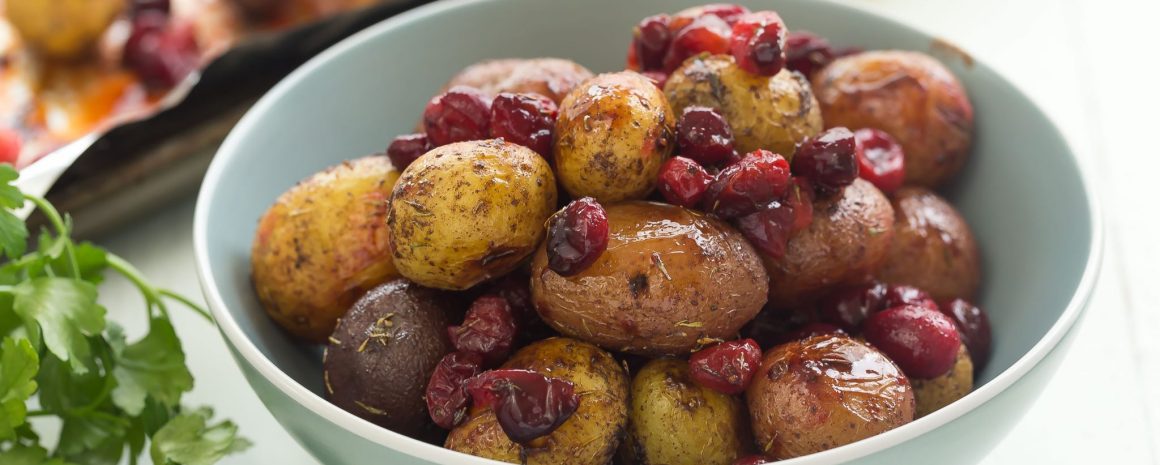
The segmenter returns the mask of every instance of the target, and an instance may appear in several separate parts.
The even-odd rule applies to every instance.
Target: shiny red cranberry
[[[819,301],[818,308],[820,316],[824,322],[836,325],[849,332],[856,332],[866,318],[871,314],[885,309],[887,286],[881,283],[873,283],[843,288],[826,296]]]
[[[487,365],[493,366],[503,362],[508,357],[515,338],[517,327],[510,305],[505,298],[494,295],[486,295],[475,300],[468,311],[462,325],[448,327],[448,335],[453,346],[457,351],[480,354]]]
[[[15,165],[19,158],[23,144],[20,133],[13,129],[0,128],[0,163],[6,163]]]
[[[688,158],[677,156],[666,161],[662,166],[658,175],[658,188],[668,203],[689,208],[693,208],[699,205],[713,178],[703,167],[696,162]]]
[[[480,373],[482,365],[482,358],[478,354],[457,352],[453,352],[443,357],[433,372],[426,389],[425,398],[429,414],[434,422],[442,428],[451,429],[461,423],[466,417],[469,397],[466,388],[467,381]]]
[[[739,67],[751,73],[766,76],[773,76],[782,70],[786,63],[786,27],[779,15],[772,11],[759,11],[741,16],[733,26],[730,47],[730,51]]]
[[[921,306],[932,310],[939,311],[939,306],[927,292],[912,286],[904,285],[889,285],[884,298],[883,308],[890,308],[905,305],[910,305]]]
[[[662,68],[665,56],[671,43],[673,33],[669,28],[670,18],[667,14],[660,14],[644,18],[633,30],[633,46],[643,70],[656,70]]]
[[[517,326],[516,343],[513,348],[529,342],[543,339],[553,336],[554,332],[538,315],[532,302],[530,287],[530,276],[521,270],[517,270],[502,277],[491,283],[487,288],[487,293],[498,295],[506,299],[510,307]]]
[[[956,299],[940,306],[940,310],[954,321],[962,341],[966,346],[976,371],[981,370],[988,360],[990,355],[992,340],[990,323],[986,313],[979,307],[963,299]]]
[[[889,194],[901,187],[904,179],[904,153],[900,144],[886,132],[870,128],[863,128],[854,132],[859,169],[859,176],[873,184],[882,191]]]
[[[687,58],[701,53],[718,54],[728,53],[731,28],[726,21],[715,15],[704,15],[694,19],[676,33],[663,61],[663,70],[670,73],[680,66]]]
[[[486,406],[493,410],[502,429],[516,443],[525,443],[549,434],[571,417],[578,407],[580,400],[571,382],[558,378],[550,378],[529,370],[505,369],[486,372],[470,380],[467,388],[476,406]]]
[[[732,465],[761,465],[774,462],[773,461],[762,456],[758,455],[749,455],[737,459]]]
[[[692,159],[704,166],[715,166],[723,164],[731,158],[735,152],[734,147],[734,136],[729,124],[717,109],[701,106],[689,106],[683,110],[677,124],[677,141],[679,150],[682,155]]]
[[[530,148],[546,158],[551,155],[554,126],[558,111],[557,105],[550,99],[539,94],[521,93],[501,93],[492,101],[490,120],[490,135]]]
[[[753,213],[782,197],[790,186],[790,175],[789,164],[782,156],[763,149],[759,149],[749,153],[737,163],[731,165],[719,172],[710,186],[703,201],[705,211],[714,213],[723,218],[734,218]]]
[[[670,75],[662,71],[656,70],[642,71],[641,74],[647,78],[659,89],[663,91],[665,85]]]
[[[751,12],[746,7],[734,4],[708,4],[699,7],[701,17],[707,15],[711,15],[719,17],[731,26],[735,24],[741,16]]]
[[[936,310],[914,305],[903,305],[870,315],[863,324],[862,333],[866,340],[882,351],[896,363],[907,376],[920,379],[931,379],[947,373],[954,365],[960,345],[960,339],[954,323],[950,318]]]
[[[404,169],[425,153],[433,148],[426,134],[420,133],[401,135],[392,140],[387,150],[387,155],[394,167],[400,171]]]
[[[168,14],[162,11],[152,10],[143,10],[132,19],[130,35],[125,44],[122,59],[126,67],[134,71],[148,87],[155,89],[168,89],[177,85],[197,68],[200,58],[199,50],[192,23],[170,23]]]
[[[790,31],[786,40],[786,67],[790,69],[801,73],[808,78],[816,71],[830,63],[835,57],[834,50],[826,39],[806,31]]]
[[[585,197],[571,202],[563,209],[551,217],[549,221],[547,243],[548,265],[551,270],[562,276],[571,276],[582,272],[598,259],[607,247],[609,232],[608,220],[604,209],[597,201],[590,197]]]
[[[423,116],[426,132],[433,145],[437,147],[456,142],[487,139],[489,132],[491,98],[478,89],[466,86],[455,86],[446,92],[431,99],[425,108]]]
[[[793,226],[795,214],[792,206],[784,202],[774,201],[758,211],[741,217],[736,220],[736,226],[752,246],[771,259],[778,260],[784,257]]]
[[[753,338],[734,341],[728,341],[706,348],[694,353],[690,356],[690,375],[694,381],[701,385],[722,393],[734,395],[744,392],[751,382],[753,374],[761,362],[762,350]]]
[[[859,176],[858,165],[855,151],[856,147],[853,133],[844,127],[835,127],[827,130],[799,144],[793,160],[792,170],[795,175],[809,178],[817,190],[824,192],[831,192],[839,190],[852,183]]]

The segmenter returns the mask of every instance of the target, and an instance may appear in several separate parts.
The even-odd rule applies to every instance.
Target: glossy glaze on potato
[[[796,307],[817,297],[838,285],[863,280],[876,269],[885,257],[893,236],[894,216],[889,200],[869,182],[859,179],[839,193],[816,200],[813,206],[813,220],[808,228],[797,233],[788,242],[785,256],[778,261],[762,255],[770,278],[770,306],[781,309]]]
[[[548,269],[546,247],[541,246],[532,263],[532,286],[533,302],[542,318],[561,333],[597,344],[608,349],[646,355],[686,354],[707,340],[733,338],[739,329],[759,312],[765,302],[768,280],[757,253],[734,228],[713,217],[672,205],[647,202],[629,202],[606,207],[610,233],[607,250],[585,271],[570,277],[563,277]]]
[[[980,255],[974,236],[965,220],[951,204],[935,193],[923,188],[902,188],[892,196],[895,218],[894,237],[882,265],[875,274],[877,278],[887,283],[911,285],[926,291],[938,302],[960,298],[972,301],[980,285]]]
[[[385,156],[371,156],[346,162],[313,175],[282,194],[260,219],[251,251],[252,282],[260,303],[273,320],[292,335],[311,342],[322,342],[331,334],[336,322],[365,291],[399,275],[392,261],[385,219],[392,188],[399,175]]]
[[[973,388],[974,378],[974,366],[965,346],[960,346],[955,363],[951,370],[943,376],[928,380],[915,378],[911,379],[916,405],[916,417],[922,417],[946,406],[970,393]]]
[[[488,94],[495,95],[502,92],[525,93],[535,93],[545,96],[559,104],[567,93],[580,84],[593,77],[593,73],[586,68],[570,60],[558,58],[537,58],[533,59],[509,58],[482,61],[466,67],[450,79],[443,91],[460,84],[477,88]]]
[[[777,459],[789,459],[837,447],[879,434],[912,421],[915,415],[915,400],[910,384],[899,368],[885,355],[866,344],[845,336],[821,335],[780,345],[765,353],[763,362],[746,394],[756,443],[765,456]]]
[[[897,139],[904,149],[906,184],[935,187],[952,178],[966,162],[973,137],[974,113],[965,90],[955,76],[942,64],[926,54],[906,51],[870,51],[837,59],[813,76],[813,85],[827,127],[845,126],[851,129],[876,128],[885,131]]]

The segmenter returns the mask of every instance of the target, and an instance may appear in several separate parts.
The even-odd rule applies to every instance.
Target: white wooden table
[[[1153,238],[1160,237],[1160,213],[1154,194],[1160,172],[1160,93],[1156,53],[1160,47],[1160,3],[1156,0],[983,0],[959,1],[893,0],[847,1],[906,21],[958,44],[1014,81],[1053,117],[1095,177],[1107,216],[1108,247],[1100,284],[1071,353],[1051,385],[1009,437],[985,460],[985,464],[1036,463],[1160,464],[1160,282],[1160,247]],[[226,464],[317,465],[280,427],[249,388],[214,328],[192,315],[177,312],[178,327],[198,384],[188,400],[192,404],[207,404],[241,424],[242,432],[257,444],[248,453],[227,459]],[[192,197],[147,220],[127,227],[99,241],[136,264],[159,283],[191,296],[200,296],[192,258]],[[139,295],[115,279],[102,292],[112,317],[140,331]]]

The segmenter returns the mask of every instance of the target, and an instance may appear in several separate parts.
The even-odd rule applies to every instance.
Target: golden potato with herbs
[[[536,58],[532,59],[510,58],[482,61],[468,66],[452,77],[444,87],[444,91],[458,85],[465,85],[477,88],[485,93],[493,95],[503,92],[524,93],[536,93],[547,97],[557,104],[576,86],[593,77],[593,73],[586,68],[571,60],[556,58]]]
[[[769,150],[791,159],[795,150],[795,144],[820,132],[823,128],[822,114],[807,79],[800,74],[786,69],[771,77],[752,74],[738,67],[733,57],[725,55],[701,55],[689,59],[670,76],[665,86],[665,94],[678,117],[687,106],[705,106],[717,109],[729,124],[736,139],[736,149],[743,154],[760,148]]]
[[[903,187],[892,196],[892,205],[895,213],[894,236],[883,263],[876,273],[877,278],[888,283],[914,286],[928,292],[938,303],[958,298],[971,300],[977,291],[981,280],[980,256],[977,244],[969,225],[953,205],[934,192],[921,187]]]
[[[689,373],[689,362],[682,359],[656,359],[645,365],[633,378],[628,431],[620,456],[623,462],[642,465],[730,465],[751,449],[751,435],[745,405],[740,398],[721,393],[695,383]]]
[[[642,199],[653,191],[660,168],[673,150],[676,119],[665,97],[650,80],[635,72],[627,71],[599,75],[574,88],[561,103],[556,123],[553,153],[557,175],[563,188],[574,198],[589,196],[603,203]]]
[[[525,147],[497,139],[456,143],[439,147],[423,155],[405,169],[394,189],[386,224],[389,230],[394,261],[402,275],[424,286],[455,290],[467,289],[483,281],[504,275],[515,269],[533,252],[544,235],[545,222],[555,209],[557,198],[555,179],[547,162],[535,152]]]
[[[961,345],[957,354],[955,363],[950,371],[942,376],[932,379],[911,379],[916,405],[916,417],[923,417],[969,394],[973,388],[974,376],[973,378],[974,367],[965,345]]]
[[[580,399],[577,410],[554,431],[533,441],[533,445],[521,445],[510,440],[500,426],[495,414],[490,408],[473,408],[470,416],[464,423],[452,430],[444,446],[456,451],[500,461],[530,465],[607,465],[617,450],[626,427],[628,416],[629,381],[624,367],[609,354],[594,345],[568,338],[549,338],[532,344],[518,351],[502,368],[523,369],[572,382]]]
[[[399,174],[385,156],[369,156],[337,165],[310,177],[282,194],[260,219],[251,251],[252,282],[260,302],[272,319],[292,335],[311,342],[322,342],[334,329],[336,322],[364,292],[399,275],[392,261],[385,221],[391,191]]]

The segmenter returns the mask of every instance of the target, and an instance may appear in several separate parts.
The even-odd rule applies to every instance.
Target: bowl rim
[[[230,153],[238,153],[236,148],[245,133],[260,120],[270,107],[306,77],[338,57],[380,35],[409,23],[423,20],[466,5],[494,3],[504,0],[447,0],[426,4],[394,16],[354,34],[311,59],[277,84],[250,109],[231,131],[219,148],[206,174],[197,198],[193,234],[196,269],[204,296],[223,338],[245,362],[285,395],[315,415],[370,442],[434,463],[454,463],[468,465],[494,465],[503,463],[458,452],[414,439],[373,424],[335,406],[298,383],[267,358],[245,334],[225,304],[211,270],[207,239],[210,211],[210,198],[217,189]],[[1016,91],[1025,104],[1047,121],[1056,135],[1068,149],[1066,154],[1076,166],[1090,221],[1089,251],[1080,280],[1065,309],[1040,340],[1005,370],[961,399],[931,414],[884,433],[832,449],[785,461],[786,465],[815,465],[839,463],[871,455],[923,435],[960,417],[986,403],[1030,372],[1055,348],[1075,324],[1090,299],[1099,274],[1104,245],[1104,224],[1090,169],[1084,159],[1077,156],[1072,143],[1062,134],[1056,121],[1021,88],[995,71],[985,61],[973,56],[976,66],[989,71]],[[833,0],[814,0],[853,14],[870,16],[892,27],[908,29],[934,39],[937,35],[869,9],[838,3]]]

